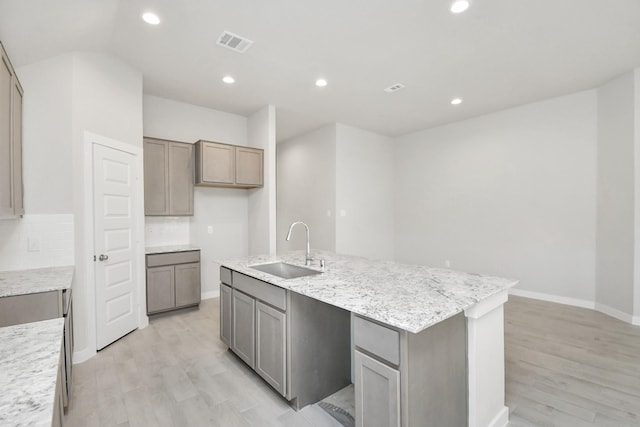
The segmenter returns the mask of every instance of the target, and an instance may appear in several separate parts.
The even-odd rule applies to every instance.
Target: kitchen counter
[[[217,261],[223,266],[275,285],[412,333],[418,333],[433,325],[472,307],[480,302],[503,292],[519,282],[515,280],[458,272],[451,270],[367,259],[359,257],[338,255],[327,251],[317,251],[313,253],[314,259],[312,269],[319,270],[319,259],[325,259],[325,271],[321,274],[293,279],[284,279],[253,269],[248,266],[279,261],[304,266],[304,252],[300,251],[274,256],[257,256]]]
[[[0,272],[0,297],[4,297],[61,290],[70,289],[74,272],[74,266],[65,266],[63,267],[54,267],[35,269],[12,271],[6,271]]]
[[[194,246],[190,244],[183,244],[181,245],[170,245],[147,247],[145,249],[145,254],[149,255],[152,254],[167,253],[174,252],[178,252],[193,251],[200,250],[201,248]]]
[[[58,372],[63,335],[64,318],[48,320],[0,328],[0,394],[0,426],[50,426],[52,421]]]

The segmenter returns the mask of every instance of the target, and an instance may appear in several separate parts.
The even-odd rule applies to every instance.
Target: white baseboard
[[[525,297],[535,299],[568,305],[584,308],[592,309],[627,323],[635,325],[640,325],[640,316],[634,316],[606,305],[596,302],[559,296],[555,295],[510,288],[509,293],[511,295]]]
[[[201,295],[201,299],[204,300],[218,297],[219,295],[219,290],[217,290],[213,291],[203,292]]]
[[[600,303],[595,302],[595,309],[600,312],[610,316],[627,323],[634,324],[634,316]]]
[[[505,427],[508,425],[509,421],[509,408],[505,406],[504,406],[489,424],[488,426],[491,427]]]
[[[84,362],[90,359],[96,355],[97,351],[96,350],[92,350],[88,348],[78,351],[74,351],[73,356],[73,364],[79,364]]]
[[[591,301],[560,296],[549,294],[529,291],[518,289],[512,288],[508,290],[510,295],[520,296],[540,300],[557,303],[579,307],[592,309],[596,309],[595,303]]]

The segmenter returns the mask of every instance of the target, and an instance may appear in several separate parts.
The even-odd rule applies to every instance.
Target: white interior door
[[[129,153],[93,143],[94,195],[94,239],[96,298],[96,336],[97,350],[101,349],[137,328],[137,294],[135,240],[136,226],[133,214],[136,201],[135,186],[136,175],[135,156]]]

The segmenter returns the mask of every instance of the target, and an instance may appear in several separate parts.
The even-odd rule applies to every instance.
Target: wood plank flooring
[[[505,307],[506,401],[510,409],[510,426],[640,426],[640,327],[630,325],[595,311],[512,296]]]
[[[296,413],[218,340],[219,302],[218,298],[202,301],[200,309],[189,309],[153,318],[147,328],[133,332],[100,352],[89,361],[74,366],[74,385],[70,407],[65,417],[65,425],[73,427],[137,426],[306,427],[336,427],[336,421],[314,405]],[[593,311],[511,296],[505,308],[506,398],[510,410],[511,426],[640,426],[640,329]]]

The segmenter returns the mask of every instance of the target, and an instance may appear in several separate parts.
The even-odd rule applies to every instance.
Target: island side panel
[[[467,344],[466,321],[464,315],[461,313],[432,326],[417,334],[404,332],[402,350],[402,391],[403,412],[402,427],[422,427],[429,426],[466,427],[468,418],[467,407]]]
[[[505,373],[504,350],[504,322],[503,305],[508,299],[508,291],[506,290],[475,305],[464,312],[467,319],[468,373],[469,389],[469,427],[505,427],[508,423],[509,410],[505,403]]]

